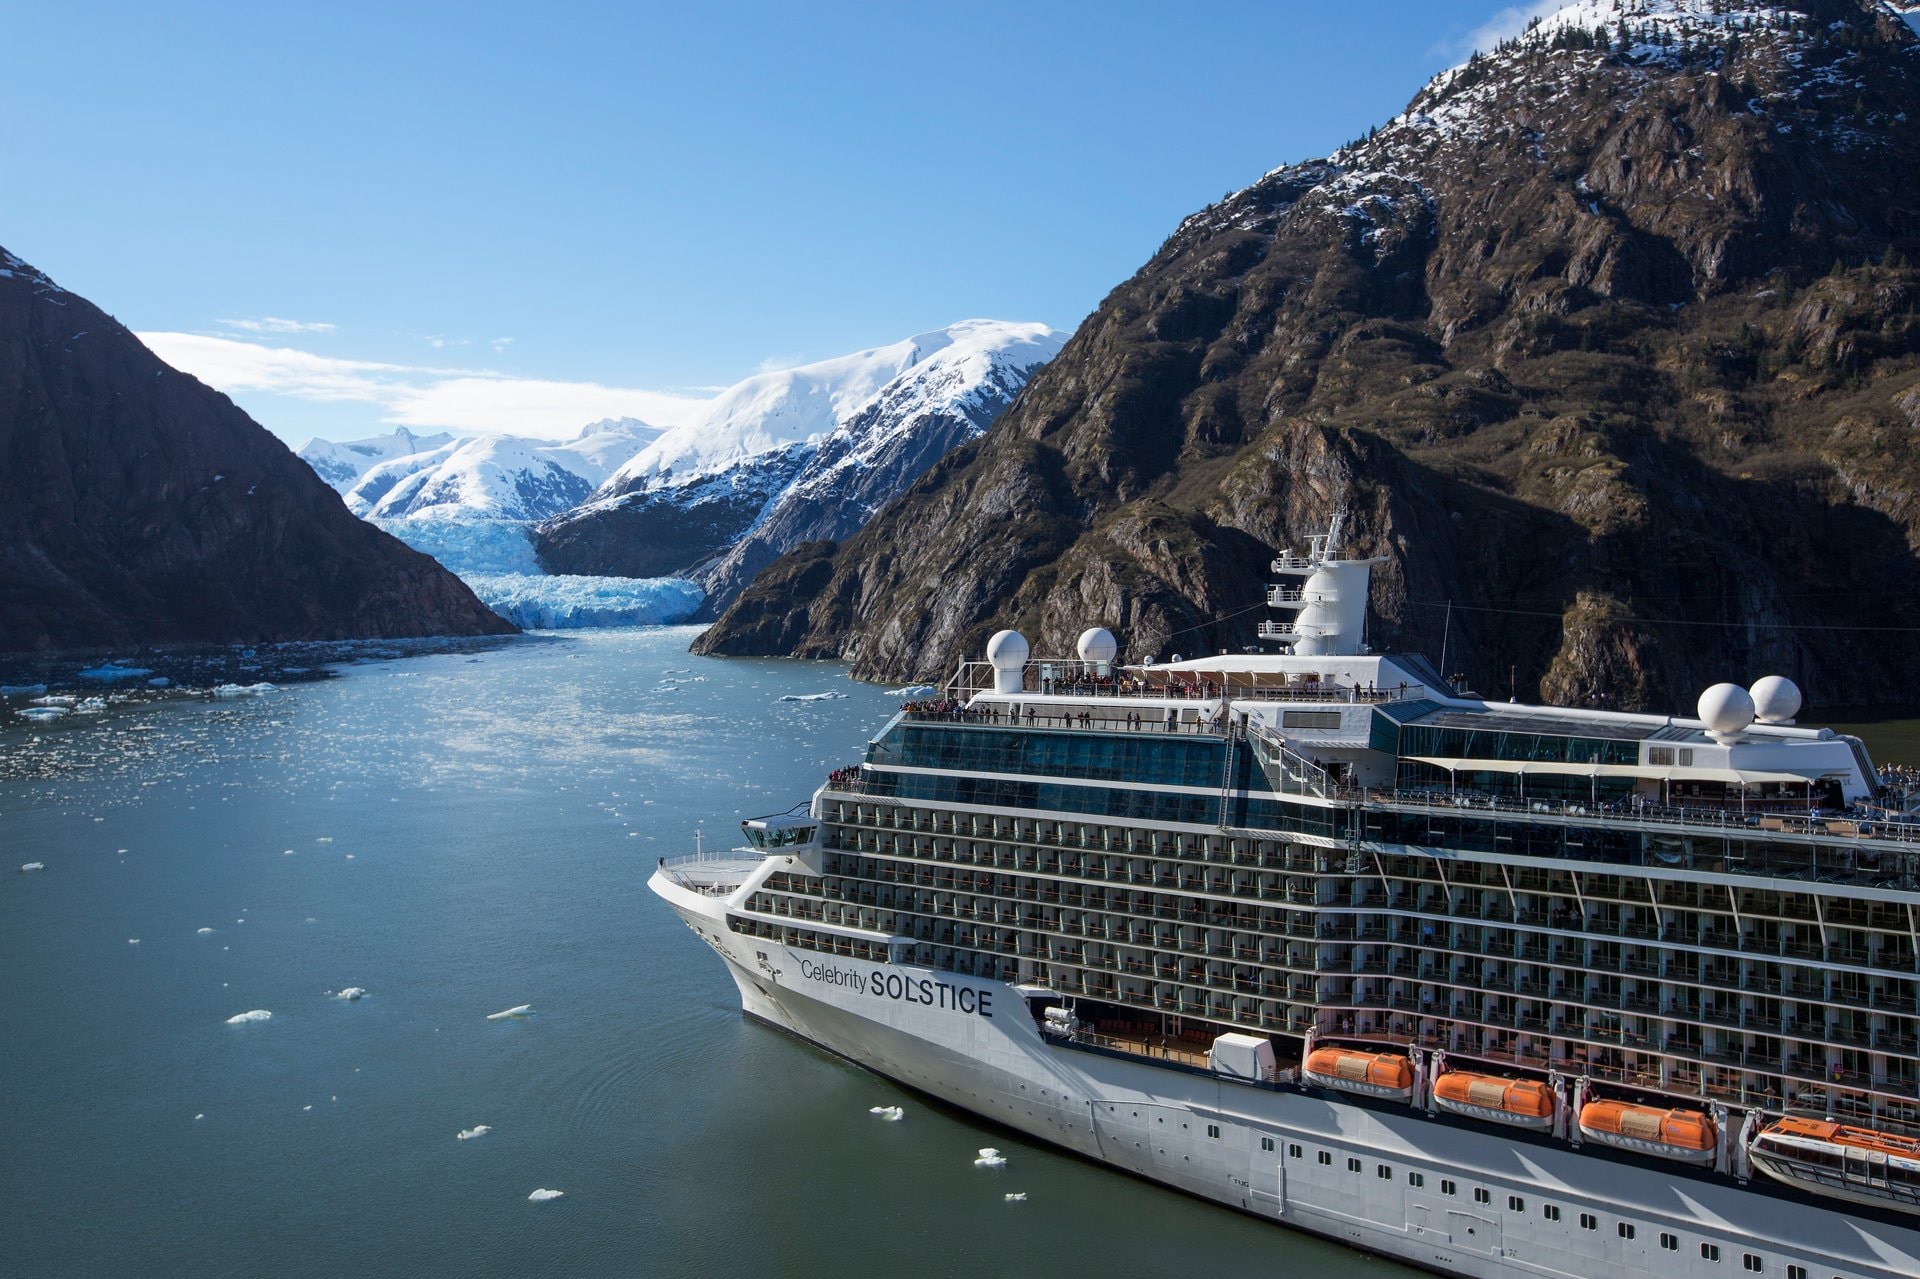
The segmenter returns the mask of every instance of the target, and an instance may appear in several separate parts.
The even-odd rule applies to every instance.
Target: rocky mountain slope
[[[1185,221],[1145,266],[1109,296],[984,438],[957,451],[839,548],[811,544],[772,564],[697,646],[704,651],[845,657],[872,678],[938,678],[1002,624],[1023,628],[1041,653],[1066,653],[1084,625],[1113,626],[1130,656],[1241,646],[1251,638],[1268,559],[1347,511],[1350,550],[1391,557],[1375,575],[1371,642],[1439,653],[1486,693],[1677,710],[1709,681],[1790,674],[1822,705],[1920,702],[1920,670],[1907,657],[1920,617],[1920,40],[1893,6],[1861,0],[1586,0],[1428,84],[1401,115],[1324,160],[1286,166]]]
[[[12,255],[0,250],[0,653],[153,644],[506,633],[513,630],[439,565],[351,515],[311,469],[222,395],[163,364],[120,324]]]
[[[539,527],[535,537],[541,563],[562,573],[692,576],[708,590],[710,607],[728,603],[760,566],[804,540],[846,537],[955,445],[982,432],[1011,402],[1033,371],[1056,353],[1064,336],[1038,324],[969,321],[885,347],[748,379],[722,394],[697,417],[665,433],[610,476],[588,503]]]

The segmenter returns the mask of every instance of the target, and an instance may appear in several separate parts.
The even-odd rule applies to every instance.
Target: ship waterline
[[[1920,1273],[1920,1169],[1872,1149],[1919,1128],[1920,832],[1888,799],[1859,740],[1794,724],[1800,694],[1783,679],[1710,689],[1693,719],[1489,703],[1460,691],[1421,658],[1367,654],[1359,638],[1367,562],[1334,559],[1334,535],[1273,567],[1307,582],[1269,599],[1292,618],[1262,629],[1284,652],[1116,667],[1111,636],[1090,630],[1074,660],[1036,661],[1009,631],[957,675],[946,700],[909,705],[798,814],[749,823],[746,856],[662,865],[652,885],[727,961],[747,1012],[930,1094],[1086,1156],[1252,1213],[1449,1274],[1759,1274],[1850,1279]],[[1807,1113],[1866,1136],[1857,1155],[1797,1149],[1778,1136]]]

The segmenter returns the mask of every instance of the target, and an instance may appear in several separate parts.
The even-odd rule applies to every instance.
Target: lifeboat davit
[[[1311,1083],[1366,1095],[1409,1100],[1413,1090],[1414,1074],[1410,1060],[1402,1053],[1375,1053],[1337,1048],[1319,1048],[1309,1054],[1302,1066],[1302,1078]]]
[[[1472,1118],[1542,1130],[1553,1127],[1554,1095],[1545,1083],[1536,1080],[1518,1079],[1460,1071],[1448,1071],[1438,1076],[1433,1088],[1433,1102],[1438,1108]]]
[[[1920,1139],[1817,1120],[1789,1117],[1764,1128],[1748,1146],[1752,1165],[1776,1180],[1816,1193],[1855,1202],[1920,1214]]]
[[[1690,1163],[1710,1165],[1715,1161],[1719,1134],[1711,1120],[1703,1112],[1632,1104],[1618,1101],[1603,1100],[1586,1103],[1579,1114],[1579,1128],[1586,1138],[1622,1149]]]

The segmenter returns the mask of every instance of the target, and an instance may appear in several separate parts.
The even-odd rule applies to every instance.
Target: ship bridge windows
[[[1442,726],[1419,723],[1401,726],[1398,731],[1399,755],[1509,761],[1632,765],[1640,763],[1638,741],[1578,736],[1567,736],[1502,728],[1477,728]]]

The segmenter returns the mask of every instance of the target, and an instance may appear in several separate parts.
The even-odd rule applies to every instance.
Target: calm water
[[[9,715],[0,726],[0,1143],[0,1276],[883,1275],[1271,1273],[1378,1279],[1412,1272],[1145,1185],[940,1110],[884,1080],[743,1019],[721,966],[643,887],[656,858],[688,849],[695,828],[730,844],[737,819],[803,801],[827,768],[852,761],[898,702],[824,664],[699,660],[684,653],[689,630],[588,633],[488,651],[369,664],[251,701],[160,701],[32,727]],[[1010,1156],[998,1173],[972,1168],[974,1150],[992,1143]],[[534,1018],[491,1023],[485,1015],[529,1002]],[[845,700],[782,703],[779,696],[831,690]],[[907,1107],[898,1125],[866,1115],[881,1103]],[[258,1008],[272,1020],[231,1026],[228,1017]],[[328,997],[348,985],[370,992],[356,1003]],[[529,1203],[534,1188],[562,1189],[564,1199]]]

